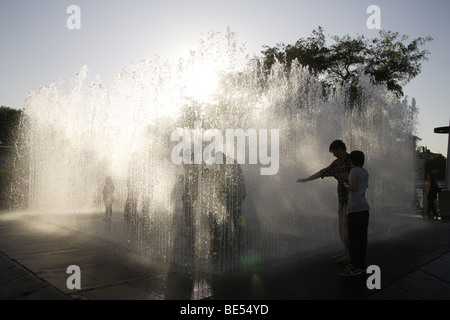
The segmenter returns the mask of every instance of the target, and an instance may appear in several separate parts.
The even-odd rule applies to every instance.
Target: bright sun
[[[194,65],[186,74],[184,79],[186,86],[187,94],[192,97],[201,102],[207,102],[212,100],[212,94],[217,90],[219,82],[219,77],[214,64],[212,63],[201,63],[203,64]]]

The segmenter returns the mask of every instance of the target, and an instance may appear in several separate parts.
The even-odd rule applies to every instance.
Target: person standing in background
[[[115,187],[112,178],[108,175],[105,179],[105,185],[103,189],[103,199],[105,206],[105,219],[107,220],[111,220],[112,216],[112,209],[114,201],[114,195]]]

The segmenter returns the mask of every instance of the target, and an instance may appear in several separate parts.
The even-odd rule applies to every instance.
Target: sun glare
[[[217,90],[219,83],[219,77],[216,69],[214,63],[203,63],[205,64],[197,65],[193,66],[191,70],[187,71],[184,79],[186,87],[187,94],[191,97],[201,102],[208,102],[212,100],[214,92]]]

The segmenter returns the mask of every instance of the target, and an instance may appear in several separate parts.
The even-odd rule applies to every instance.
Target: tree
[[[287,68],[290,68],[292,62],[296,59],[303,66],[307,67],[311,73],[317,76],[325,72],[329,67],[329,49],[325,45],[326,39],[322,28],[319,26],[318,30],[313,30],[312,35],[306,39],[300,38],[295,45],[290,45],[278,44],[274,47],[264,46],[262,47],[266,49],[262,52],[264,56],[264,70],[269,71],[273,64],[277,61],[285,62]]]
[[[25,207],[28,187],[27,183],[28,169],[26,160],[28,156],[26,146],[21,145],[18,138],[18,134],[21,127],[21,121],[26,119],[22,111],[2,106],[0,109],[0,208]],[[17,153],[19,148],[22,150],[21,157],[22,163],[17,161],[18,157]]]
[[[22,114],[21,110],[14,109],[2,106],[0,108],[0,147],[10,147],[14,145],[15,139],[15,135],[19,126],[20,121]]]
[[[368,54],[364,68],[366,73],[372,75],[376,83],[382,83],[386,84],[389,90],[397,92],[401,97],[403,94],[402,87],[419,74],[421,70],[422,62],[428,60],[429,50],[420,50],[420,47],[433,40],[430,36],[424,38],[420,37],[407,44],[403,43],[409,39],[406,35],[400,36],[397,32],[385,31],[380,31],[380,39],[374,39],[369,43],[368,50]]]
[[[357,82],[359,70],[364,63],[367,55],[366,41],[363,36],[359,36],[355,39],[350,38],[348,35],[343,37],[334,36],[333,39],[336,42],[330,46],[328,58],[328,68],[326,69],[328,76],[332,83],[341,83],[348,82],[353,84]]]
[[[348,35],[340,36],[330,36],[331,43],[327,46],[323,28],[319,27],[306,39],[300,38],[295,45],[278,44],[274,47],[264,46],[263,57],[265,71],[270,73],[270,68],[277,60],[284,63],[288,69],[294,60],[308,68],[311,73],[323,80],[325,85],[341,84],[346,82],[356,86],[360,72],[371,76],[375,84],[384,84],[399,97],[403,96],[402,87],[419,74],[421,70],[422,62],[427,60],[430,51],[421,49],[426,43],[433,40],[430,36],[420,37],[407,44],[408,36],[400,36],[397,32],[385,31],[379,31],[379,38],[367,39],[361,34],[353,38]]]

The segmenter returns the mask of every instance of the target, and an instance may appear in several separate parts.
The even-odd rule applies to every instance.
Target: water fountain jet
[[[368,77],[360,76],[361,107],[349,110],[346,105],[346,84],[324,93],[322,84],[300,65],[294,63],[288,72],[282,63],[275,63],[268,77],[261,72],[259,60],[249,55],[234,33],[223,34],[216,32],[208,33],[188,58],[172,63],[154,59],[144,60],[120,72],[110,89],[99,83],[88,83],[88,69],[84,66],[69,86],[54,83],[29,93],[24,110],[30,121],[25,134],[29,155],[29,211],[36,213],[54,213],[56,222],[69,214],[102,215],[101,190],[105,176],[112,176],[116,185],[113,220],[116,225],[124,224],[123,213],[131,182],[135,191],[136,228],[114,228],[112,236],[117,243],[134,241],[142,254],[162,263],[194,266],[210,273],[221,273],[239,270],[250,255],[259,257],[257,261],[273,261],[299,254],[309,254],[338,242],[336,213],[337,205],[336,185],[332,180],[304,187],[294,184],[297,177],[326,166],[334,159],[328,152],[328,144],[335,139],[343,139],[349,149],[362,149],[367,156],[366,165],[371,174],[368,198],[372,208],[370,234],[381,234],[404,222],[400,213],[408,213],[414,186],[413,161],[416,106],[406,100],[400,101],[383,86],[373,85]],[[260,167],[246,162],[241,165],[246,191],[238,223],[231,221],[216,183],[198,167],[191,170],[171,161],[171,153],[176,143],[171,140],[171,133],[177,128],[192,129],[195,121],[202,121],[203,130],[250,129],[277,129],[280,135],[279,169],[275,175],[260,175]],[[184,182],[196,175],[198,199],[194,205],[193,236],[184,237],[186,226],[183,204]],[[243,228],[238,242],[234,239],[236,227]],[[199,84],[207,89],[197,90]],[[240,186],[230,185],[232,191]]]

